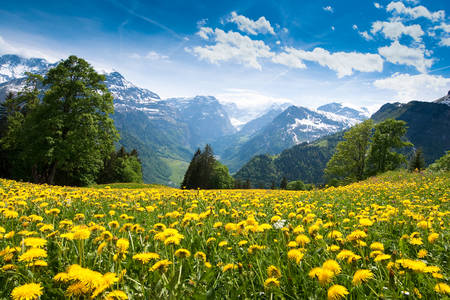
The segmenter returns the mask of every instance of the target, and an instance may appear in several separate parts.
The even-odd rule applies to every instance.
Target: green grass
[[[186,169],[187,170],[189,163],[185,161],[167,158],[162,158],[162,159],[169,167],[171,171],[171,175],[169,177],[170,180],[174,186],[180,186],[183,180]]]

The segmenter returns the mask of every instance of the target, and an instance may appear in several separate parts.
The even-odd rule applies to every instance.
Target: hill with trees
[[[227,189],[234,188],[234,179],[230,175],[227,167],[215,159],[213,153],[211,146],[207,144],[202,152],[200,149],[196,151],[186,171],[181,187],[184,189]]]
[[[0,139],[1,151],[1,177],[11,178],[42,183],[66,185],[88,185],[96,182],[101,172],[106,170],[107,162],[114,162],[115,169],[120,169],[125,179],[142,180],[141,166],[136,152],[118,157],[112,154],[119,135],[110,116],[114,111],[113,98],[104,84],[105,77],[99,74],[84,60],[75,56],[71,56],[49,70],[45,75],[35,75],[29,74],[26,86],[15,97],[11,95],[2,106],[2,130]]]
[[[273,181],[278,182],[285,176],[289,181],[301,180],[306,183],[323,184],[327,182],[324,172],[327,163],[331,158],[338,143],[343,140],[344,131],[324,137],[310,143],[303,143],[285,150],[278,155],[258,155],[249,160],[233,177],[242,181],[249,180],[254,187],[270,188]],[[407,158],[412,157],[418,148],[422,149],[424,161],[428,165],[442,156],[450,147],[450,107],[445,100],[449,98],[447,95],[438,102],[425,102],[413,101],[406,104],[395,103],[383,105],[371,118],[375,124],[390,118],[406,122],[406,129],[405,139],[415,145],[398,151]]]

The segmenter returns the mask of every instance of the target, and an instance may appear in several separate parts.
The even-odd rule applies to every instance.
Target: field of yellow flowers
[[[449,217],[450,179],[448,174],[410,174],[403,172],[394,172],[344,187],[301,192],[254,190],[185,191],[167,188],[129,189],[57,187],[24,183],[0,179],[0,298],[25,299],[97,298],[110,299],[227,298],[344,299],[386,298],[437,299],[449,296]]]

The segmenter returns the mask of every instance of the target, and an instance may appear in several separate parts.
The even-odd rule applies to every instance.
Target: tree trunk
[[[54,161],[56,162],[53,162],[51,167],[49,176],[48,177],[48,184],[53,185],[54,183],[54,179],[55,175],[58,162],[59,161]]]

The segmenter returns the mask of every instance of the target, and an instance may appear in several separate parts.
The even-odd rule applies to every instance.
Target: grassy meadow
[[[239,299],[439,299],[449,296],[449,220],[450,174],[391,172],[378,177],[343,187],[299,192],[271,190],[198,190],[186,191],[163,187],[106,186],[93,188],[76,188],[29,184],[0,179],[0,298],[25,299],[90,299],[178,299],[182,298]]]

